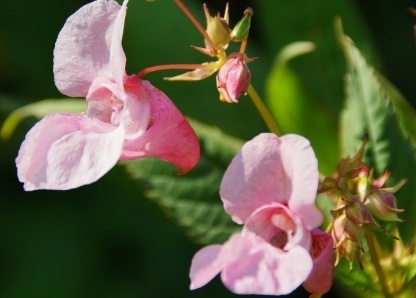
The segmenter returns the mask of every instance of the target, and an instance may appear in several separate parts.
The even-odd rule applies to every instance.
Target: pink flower
[[[225,286],[235,293],[242,294],[257,294],[278,295],[289,294],[306,280],[313,291],[318,290],[322,293],[328,291],[332,281],[332,275],[326,277],[326,288],[313,288],[313,284],[319,277],[321,264],[326,264],[332,268],[332,244],[330,235],[326,238],[316,238],[313,233],[318,233],[316,229],[322,222],[322,215],[314,205],[318,184],[318,175],[317,160],[309,143],[305,138],[295,135],[287,135],[280,138],[270,133],[264,133],[247,142],[233,160],[225,173],[221,184],[220,193],[225,209],[236,223],[244,224],[242,232],[234,235],[222,245],[210,245],[200,250],[194,257],[190,268],[191,289],[202,287],[219,273]],[[316,250],[311,257],[312,247]]]
[[[86,97],[87,112],[81,114],[53,113],[45,117],[30,130],[21,146],[16,162],[19,180],[24,183],[25,190],[48,189],[66,190],[94,182],[108,172],[120,160],[129,160],[152,156],[169,162],[185,171],[195,166],[199,158],[199,144],[195,134],[188,122],[166,95],[147,82],[135,76],[128,76],[125,72],[126,59],[121,43],[126,12],[127,0],[121,6],[115,1],[98,0],[84,6],[68,18],[57,39],[54,52],[54,72],[56,85],[63,94],[74,97]]]

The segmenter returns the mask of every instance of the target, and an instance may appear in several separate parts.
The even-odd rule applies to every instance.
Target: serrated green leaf
[[[292,59],[300,55],[308,53],[314,49],[314,45],[309,42],[297,42],[288,45],[281,50],[276,58],[276,62],[270,73],[266,83],[266,89],[267,93],[266,100],[271,112],[283,133],[296,133],[304,136],[310,140],[319,161],[319,166],[320,172],[329,175],[335,171],[338,160],[337,121],[337,117],[327,109],[327,106],[321,101],[316,99],[305,87],[298,76],[292,69],[289,63]]]
[[[400,127],[404,135],[409,138],[414,147],[416,146],[416,111],[413,107],[404,97],[397,88],[390,83],[387,79],[377,73],[376,73],[380,82],[383,87],[383,91],[385,91],[393,106],[393,111],[396,115],[399,121]]]
[[[178,176],[178,170],[169,164],[156,159],[146,159],[125,163],[126,167],[132,178],[137,180],[145,192],[145,196],[154,201],[162,207],[170,217],[186,230],[188,234],[202,244],[217,243],[223,243],[234,232],[240,229],[225,212],[219,194],[219,186],[224,172],[233,157],[242,146],[243,142],[224,134],[217,128],[205,125],[195,121],[190,121],[197,134],[201,144],[201,157],[197,166],[184,176]]]
[[[39,119],[42,118],[48,114],[54,112],[58,112],[78,113],[86,110],[86,106],[85,101],[80,100],[76,98],[66,98],[62,99],[48,99],[40,101],[30,104],[26,105],[15,110],[6,118],[1,128],[0,133],[0,137],[4,139],[8,139],[13,133],[16,128],[21,121],[28,117],[35,117]]]
[[[380,75],[367,62],[351,40],[341,32],[339,36],[348,64],[346,79],[346,104],[341,116],[341,138],[342,156],[353,156],[358,149],[365,134],[369,136],[368,144],[365,156],[367,162],[375,169],[376,175],[380,175],[388,169],[391,173],[388,185],[394,185],[404,178],[410,179],[408,183],[396,194],[399,208],[404,208],[407,212],[402,216],[410,220],[409,224],[399,224],[400,233],[406,244],[410,241],[414,234],[416,226],[412,219],[416,217],[416,152],[410,141],[399,124],[400,116],[408,122],[411,114],[403,115],[401,111],[393,106],[390,86],[386,85],[384,80],[380,80]]]

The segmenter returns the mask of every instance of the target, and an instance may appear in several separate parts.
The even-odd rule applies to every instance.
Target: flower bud
[[[230,35],[231,31],[229,27],[228,20],[229,19],[228,14],[228,3],[223,17],[220,17],[219,14],[213,17],[210,14],[206,5],[204,3],[204,10],[206,18],[207,24],[206,32],[210,38],[213,43],[215,47],[219,47],[225,49],[228,45],[231,39]],[[208,44],[205,45],[209,48],[211,46]]]
[[[397,217],[397,213],[405,211],[397,208],[396,200],[395,196],[391,193],[386,191],[381,190],[376,192],[375,192],[368,196],[365,203],[370,213],[375,217],[381,220],[388,221],[395,221],[402,222],[402,220]]]
[[[349,206],[345,209],[345,213],[348,219],[354,224],[358,226],[360,226],[371,223],[370,222],[369,215],[366,207],[363,203],[351,201],[348,205]]]
[[[250,84],[251,74],[247,64],[244,60],[242,55],[238,55],[234,57],[229,59],[220,69],[217,75],[216,80],[218,90],[220,94],[220,100],[230,103],[237,103],[239,98],[242,94],[246,94],[249,84]]]

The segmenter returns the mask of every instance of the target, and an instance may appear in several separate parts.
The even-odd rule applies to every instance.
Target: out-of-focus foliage
[[[238,232],[242,227],[232,222],[230,216],[225,213],[218,192],[223,173],[234,156],[244,143],[223,133],[215,127],[210,127],[192,120],[191,125],[195,128],[201,144],[201,156],[199,164],[185,176],[178,176],[177,169],[162,161],[154,159],[148,159],[129,162],[125,164],[134,179],[138,179],[144,190],[146,196],[155,201],[165,209],[168,215],[187,231],[190,236],[198,242],[203,244],[222,243],[234,232]]]

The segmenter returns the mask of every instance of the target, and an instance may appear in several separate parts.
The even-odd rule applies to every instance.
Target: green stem
[[[247,91],[248,95],[249,95],[258,111],[265,122],[269,130],[279,136],[281,135],[280,129],[278,127],[272,116],[257,92],[256,91],[252,84],[250,84]]]
[[[386,278],[382,267],[381,267],[376,245],[376,240],[374,236],[370,230],[366,228],[364,228],[365,233],[365,237],[367,242],[371,258],[372,263],[374,267],[379,278],[383,294],[385,298],[393,298],[392,294],[390,292],[388,287]]]

